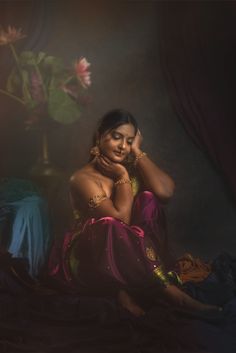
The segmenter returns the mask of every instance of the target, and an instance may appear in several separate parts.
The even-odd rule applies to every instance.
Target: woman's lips
[[[114,155],[115,154],[120,157],[124,156],[124,154],[123,153],[118,151],[114,151]]]

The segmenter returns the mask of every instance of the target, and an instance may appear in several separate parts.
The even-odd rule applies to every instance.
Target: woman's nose
[[[124,138],[121,142],[120,140],[120,146],[119,144],[120,148],[125,149],[126,147],[126,142]]]

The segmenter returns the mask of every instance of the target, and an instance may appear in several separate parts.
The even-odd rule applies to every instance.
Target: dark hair
[[[127,124],[131,124],[134,126],[135,132],[135,136],[138,130],[138,126],[137,122],[133,116],[127,111],[120,109],[114,109],[105,114],[99,122],[95,133],[93,137],[93,145],[91,146],[96,146],[98,138],[100,138],[104,133],[116,128],[122,125]],[[90,161],[94,158],[92,154],[90,156],[89,162]]]
[[[135,119],[128,111],[123,110],[119,109],[115,109],[115,110],[110,111],[104,115],[98,125],[97,129],[97,133],[101,136],[106,132],[113,129],[125,124],[131,124],[133,125],[135,130],[135,134],[137,133],[138,127],[137,121]]]

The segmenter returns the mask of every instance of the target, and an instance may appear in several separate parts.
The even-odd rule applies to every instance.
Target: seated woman
[[[67,234],[64,240],[62,257],[59,261],[56,257],[58,249],[54,246],[50,259],[50,274],[56,278],[63,276],[62,280],[73,288],[84,288],[85,292],[95,295],[116,295],[120,304],[136,316],[144,314],[144,309],[134,300],[135,293],[152,291],[154,297],[159,298],[180,308],[202,312],[221,309],[216,306],[204,304],[192,298],[181,289],[181,285],[167,275],[171,262],[168,250],[165,228],[165,221],[162,206],[172,197],[175,186],[172,178],[162,170],[141,150],[142,136],[132,115],[124,110],[113,110],[105,115],[101,121],[95,134],[94,145],[91,151],[92,157],[88,164],[74,173],[70,181],[70,192],[72,204],[75,214],[80,214],[74,231]],[[134,196],[132,164],[134,172],[140,183],[138,193]]]

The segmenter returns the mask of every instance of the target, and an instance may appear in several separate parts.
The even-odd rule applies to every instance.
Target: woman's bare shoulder
[[[96,176],[96,174],[93,169],[89,165],[85,165],[84,167],[74,172],[70,178],[70,184],[71,188],[81,192],[85,191],[85,189],[98,187],[99,185],[99,180]]]

